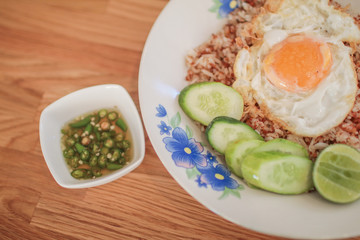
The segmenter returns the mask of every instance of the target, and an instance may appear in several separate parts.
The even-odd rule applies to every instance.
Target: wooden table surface
[[[0,239],[281,239],[252,231],[231,223],[207,209],[185,192],[166,170],[155,153],[147,135],[145,135],[146,153],[142,164],[131,173],[109,184],[87,189],[70,190],[60,187],[52,177],[43,158],[39,141],[39,117],[42,110],[53,101],[73,91],[90,86],[109,83],[121,84],[129,91],[139,111],[138,88],[138,72],[142,50],[148,34],[157,16],[168,2],[167,0],[0,0],[0,161],[1,165],[0,184]]]

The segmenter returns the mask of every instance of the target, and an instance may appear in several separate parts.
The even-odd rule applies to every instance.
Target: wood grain
[[[38,133],[40,112],[50,103],[71,92],[87,86],[109,83],[121,84],[129,91],[139,110],[137,77],[142,50],[150,29],[156,18],[168,1],[163,0],[0,0],[0,161],[1,165],[0,184],[0,239],[255,239],[282,239],[248,230],[225,220],[203,206],[186,193],[164,168],[154,151],[146,135],[146,154],[142,165],[130,174],[114,182],[96,188],[73,190],[65,189],[56,184],[47,168],[41,152]]]

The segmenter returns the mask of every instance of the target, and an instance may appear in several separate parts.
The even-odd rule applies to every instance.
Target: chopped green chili
[[[96,167],[95,167],[91,169],[93,176],[98,177],[102,176],[102,173],[100,168]]]
[[[95,153],[99,152],[100,150],[100,148],[98,144],[96,143],[94,143],[92,148],[92,152]]]
[[[83,149],[81,153],[80,154],[80,159],[83,160],[87,161],[88,160],[90,156],[90,152],[86,149]]]
[[[75,147],[78,153],[80,153],[86,148],[84,146],[79,143],[75,143]]]
[[[109,149],[108,147],[102,147],[100,151],[100,153],[104,155],[108,154],[110,150]]]
[[[89,161],[89,166],[93,167],[96,166],[97,166],[98,162],[98,157],[95,155],[91,156],[91,157]]]
[[[75,138],[74,137],[70,137],[66,139],[66,145],[70,147],[74,145],[76,142]]]
[[[77,179],[87,179],[99,177],[110,172],[121,168],[127,164],[130,160],[132,155],[131,147],[130,134],[126,132],[128,128],[121,115],[117,111],[113,110],[101,109],[101,110],[84,116],[79,120],[74,121],[68,124],[61,129],[62,136],[61,140],[64,158],[70,169],[71,175]]]
[[[118,115],[116,112],[109,112],[108,115],[108,119],[111,121],[113,121],[117,119]]]
[[[98,115],[100,118],[104,118],[107,114],[107,110],[105,109],[103,109],[99,111]]]
[[[93,128],[91,124],[92,123],[90,123],[86,125],[84,132],[87,133],[88,136],[91,132],[92,133]]]
[[[90,169],[86,169],[85,171],[85,175],[84,178],[87,179],[94,177],[93,176],[93,174],[91,170]]]
[[[122,133],[118,133],[114,138],[115,141],[118,142],[125,140],[124,139],[124,135]]]
[[[102,132],[101,135],[101,140],[105,140],[111,137],[110,133],[108,132]]]
[[[79,157],[77,156],[73,156],[75,157],[70,158],[68,162],[69,165],[73,168],[75,168],[79,166]]]
[[[107,164],[107,159],[105,155],[100,155],[98,159],[98,166],[101,168],[105,168]]]
[[[112,148],[114,145],[114,140],[113,140],[110,138],[109,138],[105,140],[104,145],[104,146],[108,148]]]
[[[76,128],[80,128],[86,126],[89,122],[90,124],[91,118],[89,116],[85,118],[74,123],[69,124],[70,126],[71,127]]]
[[[130,142],[127,140],[126,140],[122,141],[123,150],[124,148],[126,150],[130,148]]]
[[[101,138],[101,136],[97,127],[94,127],[94,132],[96,137],[97,138],[95,139],[99,141]]]
[[[120,118],[118,120],[117,118],[116,125],[122,129],[122,130],[126,132],[127,130],[127,126],[125,122]]]
[[[85,171],[86,169],[76,169],[72,171],[71,174],[73,177],[79,179],[84,177],[86,173],[86,171]]]
[[[112,156],[112,159],[117,160],[122,156],[122,151],[119,149],[114,149]]]
[[[107,165],[107,169],[111,170],[115,170],[120,169],[124,166],[123,165],[115,163],[108,163]]]
[[[66,158],[72,158],[70,157],[74,156],[75,152],[72,148],[67,148],[69,149],[65,149],[63,152],[63,156]]]

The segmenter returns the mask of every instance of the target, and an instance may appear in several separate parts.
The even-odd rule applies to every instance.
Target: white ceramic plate
[[[225,169],[222,159],[215,157],[208,147],[203,148],[199,143],[207,144],[205,138],[190,119],[183,113],[178,104],[177,95],[187,84],[185,80],[186,70],[184,59],[188,51],[201,44],[221,28],[225,20],[217,18],[216,14],[208,10],[215,4],[213,0],[171,0],[159,16],[150,33],[143,52],[139,76],[139,85],[140,107],[147,132],[155,150],[163,164],[180,185],[198,201],[217,214],[235,223],[247,228],[267,234],[302,239],[327,239],[342,238],[360,235],[360,201],[346,205],[333,204],[320,197],[317,193],[305,194],[297,196],[283,196],[249,188],[243,182],[232,175]],[[201,167],[205,161],[209,162],[207,167]],[[358,2],[356,7],[360,7]]]

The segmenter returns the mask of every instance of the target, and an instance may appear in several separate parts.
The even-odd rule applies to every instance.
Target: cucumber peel
[[[249,153],[250,153],[256,148],[265,143],[264,141],[255,139],[251,139],[253,140],[246,140],[236,141],[229,143],[225,151],[225,160],[231,172],[232,172],[236,175],[241,178],[243,178],[243,175],[241,170],[241,166],[242,162]]]
[[[278,152],[290,154],[294,155],[308,158],[309,154],[305,147],[299,144],[286,139],[276,138],[278,139],[273,139],[266,142],[260,146],[256,148],[255,148],[253,152],[270,152],[268,151],[274,152]]]
[[[230,117],[220,116],[213,119],[206,129],[205,133],[208,141],[211,146],[217,151],[222,154],[224,154],[227,147],[230,142],[237,140],[247,140],[252,139],[263,140],[263,138],[254,130],[246,124],[236,119]]]

